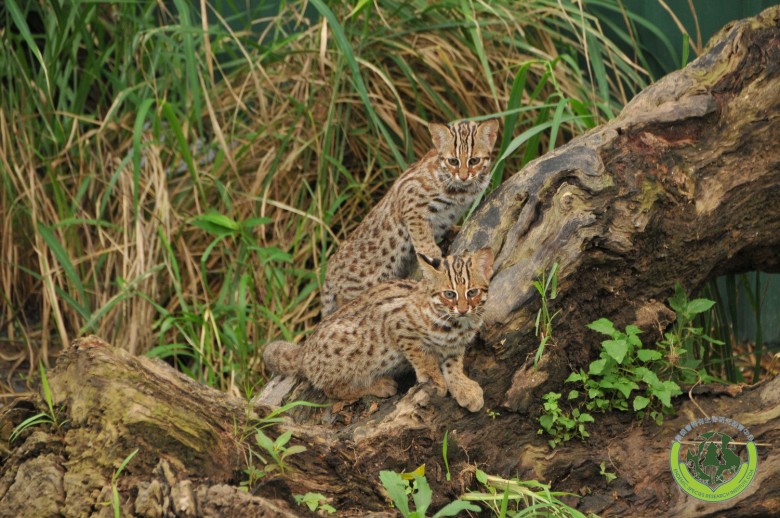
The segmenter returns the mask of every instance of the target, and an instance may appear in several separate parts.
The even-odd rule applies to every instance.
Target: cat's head
[[[442,259],[432,259],[422,254],[417,254],[424,280],[429,289],[432,304],[444,315],[448,318],[469,319],[479,324],[481,320],[484,303],[487,299],[489,282],[493,272],[494,255],[490,248],[484,248],[472,254],[448,256]]]
[[[440,170],[450,174],[448,186],[460,190],[479,185],[479,190],[486,185],[487,176],[490,170],[492,151],[496,141],[499,127],[499,119],[491,119],[482,122],[466,121],[453,122],[449,124],[429,123],[428,127],[435,147],[438,153]]]

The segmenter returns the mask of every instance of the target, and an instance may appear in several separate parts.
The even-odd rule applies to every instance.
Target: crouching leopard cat
[[[449,392],[461,406],[474,413],[483,407],[483,392],[479,384],[467,377],[463,369],[463,359],[466,345],[474,338],[482,324],[483,309],[493,268],[493,251],[489,248],[484,248],[469,256],[449,256],[443,259],[432,259],[422,254],[418,256],[423,276],[419,282],[408,280],[391,280],[375,285],[322,320],[302,346],[278,341],[266,345],[263,356],[265,365],[277,374],[296,375],[304,378],[331,398],[346,400],[356,399],[366,395],[389,397],[398,392],[393,374],[413,368],[419,383],[430,382],[441,397]]]
[[[413,269],[416,251],[430,258],[440,258],[442,254],[437,243],[488,185],[492,152],[496,141],[499,124],[497,118],[482,122],[464,121],[445,124],[429,123],[429,130],[435,147],[400,176],[385,195],[328,261],[321,299],[323,317],[368,288],[388,279],[407,277]]]

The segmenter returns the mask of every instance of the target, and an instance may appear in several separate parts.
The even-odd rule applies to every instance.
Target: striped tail
[[[337,308],[337,302],[335,293],[331,288],[329,280],[326,274],[326,278],[322,290],[320,299],[321,301],[321,315],[324,317],[334,312]]]
[[[300,360],[299,358],[300,346],[289,342],[281,341],[275,341],[265,345],[263,353],[263,361],[266,368],[276,374],[292,376],[298,373]]]

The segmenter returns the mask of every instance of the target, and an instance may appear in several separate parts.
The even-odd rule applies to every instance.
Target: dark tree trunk
[[[377,476],[380,469],[411,470],[424,463],[438,505],[472,486],[475,466],[492,474],[551,482],[555,489],[586,495],[570,502],[584,512],[641,515],[716,515],[728,507],[730,517],[780,513],[780,450],[760,446],[757,477],[745,492],[722,504],[705,504],[679,491],[669,469],[669,445],[681,427],[704,414],[728,416],[749,427],[758,443],[775,444],[780,436],[780,378],[752,387],[707,387],[694,396],[675,399],[676,415],[659,426],[624,414],[598,415],[587,443],[572,441],[552,452],[536,433],[541,394],[561,388],[568,373],[593,359],[601,339],[584,324],[603,316],[620,326],[639,321],[651,343],[674,316],[664,304],[678,281],[691,290],[719,274],[749,270],[780,270],[780,7],[772,8],[755,18],[734,24],[697,61],[644,90],[613,120],[532,163],[504,183],[478,210],[452,245],[459,251],[491,246],[498,253],[483,341],[468,352],[467,369],[485,390],[487,412],[472,414],[419,386],[390,399],[295,413],[296,421],[264,429],[274,437],[288,429],[308,451],[287,458],[285,477],[267,475],[254,496],[237,489],[248,455],[244,438],[253,420],[270,412],[267,402],[313,396],[304,389],[275,380],[254,406],[201,386],[156,361],[131,356],[92,337],[77,342],[63,354],[50,377],[53,397],[67,423],[59,428],[35,427],[26,432],[0,466],[0,513],[4,516],[111,515],[111,477],[122,461],[136,447],[139,453],[116,480],[124,510],[141,515],[300,516],[304,508],[291,504],[291,495],[315,491],[329,496],[341,515],[364,516],[389,510]],[[555,261],[561,266],[553,344],[546,350],[538,371],[530,367],[538,342],[532,330],[539,302],[530,282]],[[32,411],[29,403],[19,402],[0,418],[0,437],[6,441],[11,429]],[[454,480],[445,481],[441,447],[445,430],[450,432],[449,462]],[[610,484],[598,473],[601,462],[619,477]]]

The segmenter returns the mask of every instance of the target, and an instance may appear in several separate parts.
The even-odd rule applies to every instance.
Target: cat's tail
[[[326,278],[321,295],[321,312],[322,318],[332,313],[337,309],[337,304],[335,292],[330,288],[330,284]]]
[[[302,347],[292,343],[283,341],[275,341],[269,343],[264,346],[263,357],[263,361],[266,368],[276,374],[292,376],[298,373],[300,362],[299,354]]]

